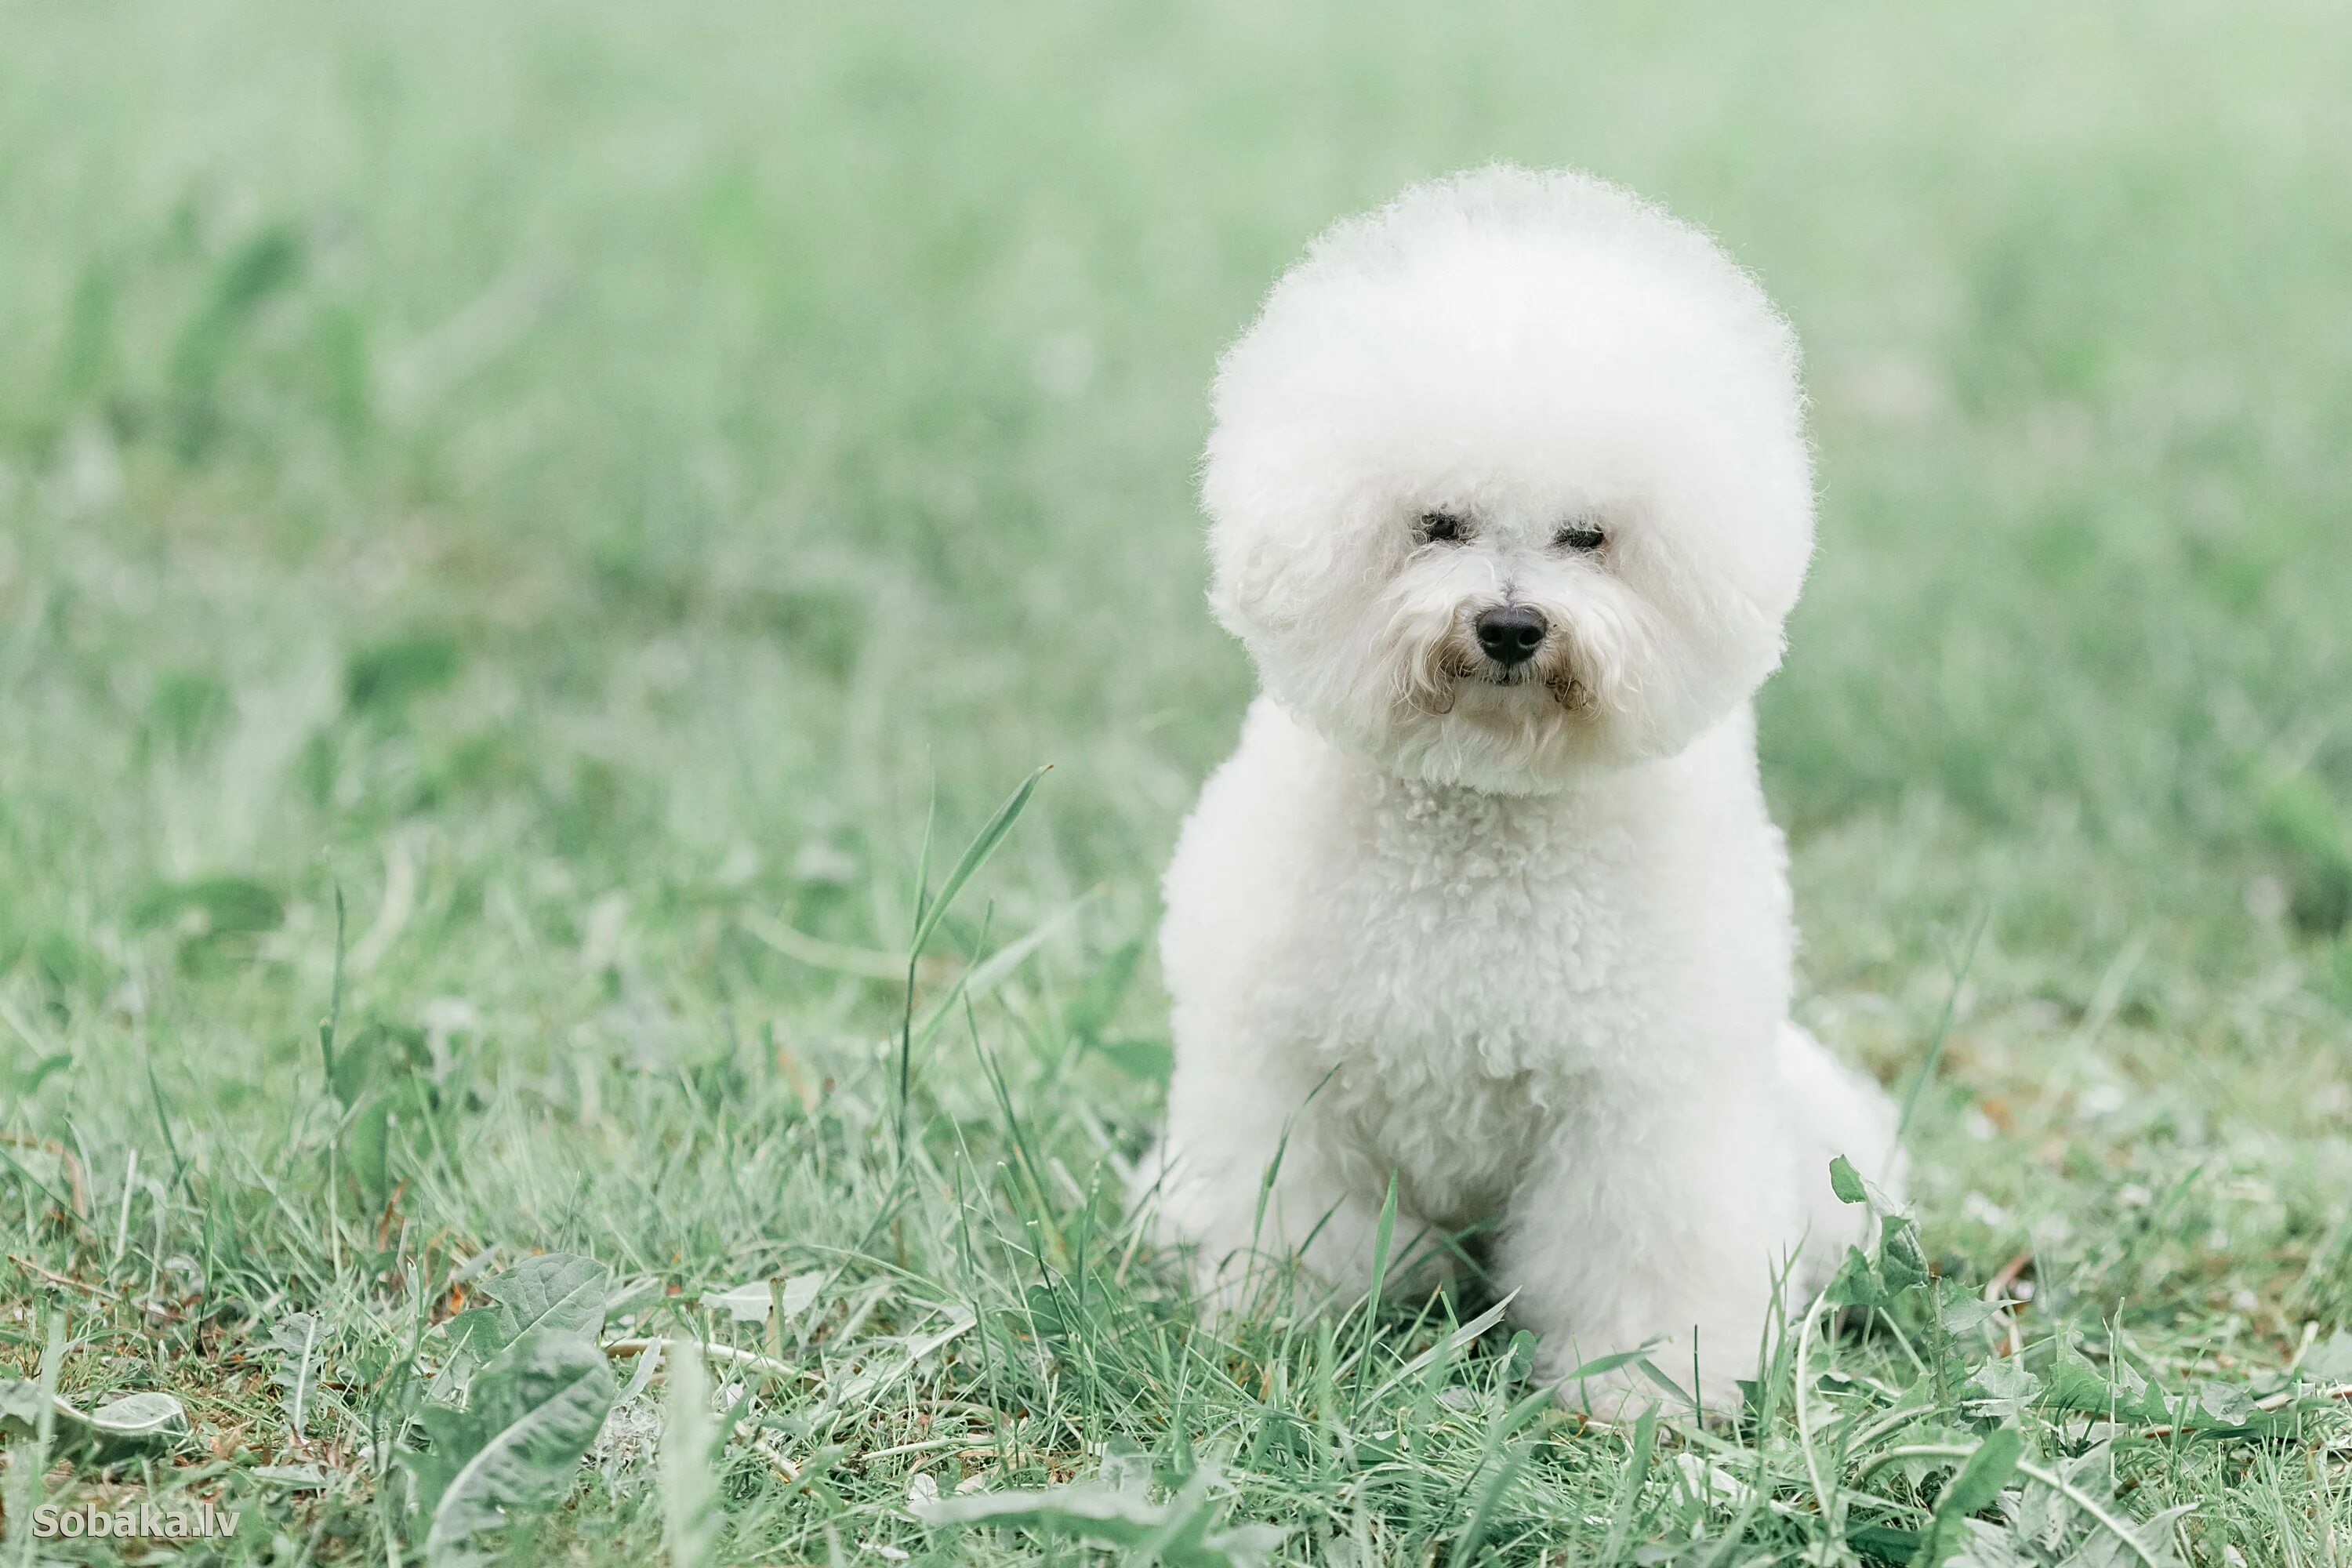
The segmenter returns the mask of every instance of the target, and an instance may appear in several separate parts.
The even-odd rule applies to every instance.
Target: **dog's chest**
[[[1323,1047],[1333,1059],[1370,1058],[1408,1073],[1416,1066],[1498,1081],[1585,1065],[1579,1059],[1611,1037],[1616,1014],[1638,981],[1644,947],[1635,848],[1626,832],[1607,821],[1580,820],[1559,803],[1392,785],[1346,828],[1350,852],[1321,868],[1302,918],[1302,952],[1293,971],[1312,993]]]
[[[1506,1193],[1545,1129],[1615,1040],[1625,1039],[1643,964],[1643,910],[1624,895],[1635,850],[1622,829],[1568,812],[1560,804],[1394,786],[1368,803],[1343,833],[1353,852],[1322,868],[1311,891],[1294,965],[1300,1025],[1330,1074],[1322,1089],[1333,1126],[1358,1156],[1397,1169],[1430,1218],[1479,1212]]]

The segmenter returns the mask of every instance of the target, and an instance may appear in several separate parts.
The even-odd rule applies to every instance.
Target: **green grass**
[[[2337,5],[1652,5],[1570,20],[1548,8],[164,5],[0,8],[0,1363],[75,1402],[160,1389],[186,1401],[190,1442],[109,1468],[10,1451],[6,1561],[128,1553],[25,1535],[33,1499],[213,1499],[248,1514],[222,1561],[415,1562],[425,1537],[380,1447],[421,1397],[416,1337],[521,1257],[568,1250],[636,1280],[604,1336],[708,1336],[774,1360],[730,1442],[687,1418],[667,1460],[610,1453],[504,1540],[518,1561],[699,1560],[716,1480],[723,1563],[1082,1559],[1094,1549],[1015,1527],[929,1531],[905,1511],[916,1478],[999,1491],[1114,1473],[1199,1527],[1282,1526],[1286,1561],[1832,1563],[1906,1556],[1937,1502],[1969,1503],[1948,1456],[1997,1438],[1974,1479],[2015,1493],[2017,1562],[2136,1562],[2102,1525],[2000,1458],[1997,1437],[2126,1521],[2195,1505],[2159,1532],[2192,1563],[2319,1565],[2352,1558],[2342,1402],[2309,1394],[2249,1417],[2239,1400],[2352,1378],[2352,183],[2344,178],[2352,15]],[[1923,1260],[1972,1291],[2000,1274],[2035,1288],[2013,1320],[2030,1389],[1990,1352],[2011,1331],[1916,1289],[1782,1342],[1749,1420],[1600,1429],[1534,1403],[1507,1327],[1412,1367],[1459,1320],[1416,1299],[1210,1330],[1124,1219],[1119,1173],[1154,1121],[1166,1018],[1149,958],[1157,873],[1196,783],[1232,741],[1251,675],[1207,617],[1190,480],[1213,354],[1307,236],[1409,180],[1493,156],[1591,166],[1717,230],[1785,302],[1807,342],[1823,490],[1822,557],[1763,713],[1767,784],[1793,837],[1806,1020],[1897,1086],[1951,1024],[1913,1131]],[[1047,935],[914,1052],[906,1157],[895,1137],[906,944],[963,844],[1034,766],[1055,764],[938,927],[917,970],[916,1037],[967,958]],[[712,1321],[702,1292],[814,1274],[816,1296],[788,1322]],[[341,897],[349,919],[339,1026],[323,1050]],[[968,1313],[974,1325],[908,1370],[907,1350]]]

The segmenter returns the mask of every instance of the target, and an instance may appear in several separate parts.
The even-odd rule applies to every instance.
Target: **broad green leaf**
[[[2104,1372],[2074,1354],[2060,1357],[2049,1369],[2042,1405],[2049,1409],[2102,1415],[2111,1415],[2121,1420],[2168,1421],[2175,1413],[2173,1401],[2126,1365],[2115,1363],[2111,1372]]]
[[[788,1321],[798,1317],[814,1304],[828,1276],[823,1268],[810,1268],[774,1282],[777,1315]]]
[[[88,1417],[89,1426],[103,1438],[131,1440],[172,1436],[185,1432],[187,1423],[184,1407],[175,1397],[156,1391],[126,1395],[94,1409]]]
[[[1970,1384],[1983,1397],[1968,1401],[1966,1407],[1969,1415],[2004,1420],[2019,1419],[2042,1389],[2042,1382],[2013,1358],[1996,1358],[1975,1369]]]
[[[2247,1389],[2241,1385],[2209,1380],[2198,1384],[2198,1405],[2212,1421],[2222,1426],[2234,1426],[2245,1425],[2256,1415],[2256,1409],[2252,1396]]]
[[[289,1490],[323,1490],[331,1484],[332,1477],[316,1467],[304,1465],[264,1465],[244,1472],[251,1478]]]
[[[1858,1247],[1849,1247],[1845,1258],[1825,1291],[1827,1302],[1835,1307],[1873,1307],[1883,1305],[1889,1298],[1890,1292],[1871,1258]]]
[[[2315,1345],[2304,1356],[2295,1368],[2296,1375],[2305,1382],[2326,1384],[2352,1383],[2352,1331],[2339,1327],[2325,1341]]]
[[[666,1292],[662,1278],[656,1275],[639,1275],[615,1282],[606,1298],[604,1309],[604,1322],[609,1327],[618,1321],[628,1319],[656,1305],[663,1300]]]
[[[2087,1363],[2071,1356],[2063,1356],[2049,1367],[2046,1403],[2057,1409],[2104,1413],[2108,1408],[2112,1391],[2105,1378]]]
[[[1176,1497],[1158,1505],[1123,1472],[1117,1486],[1099,1479],[1053,1488],[991,1493],[919,1503],[909,1509],[918,1521],[933,1527],[985,1523],[1073,1536],[1120,1549],[1132,1558],[1152,1555],[1172,1568],[1253,1568],[1265,1562],[1286,1532],[1276,1526],[1252,1525],[1218,1531],[1209,1529],[1213,1510],[1208,1494],[1214,1474],[1204,1468]]]
[[[507,1344],[537,1331],[593,1339],[601,1331],[605,1301],[611,1287],[610,1270],[601,1262],[577,1255],[556,1253],[529,1258],[483,1282],[480,1289],[504,1310]]]
[[[726,1313],[732,1321],[764,1322],[772,1310],[780,1310],[783,1321],[794,1319],[813,1302],[827,1277],[825,1270],[812,1270],[786,1278],[780,1282],[767,1279],[755,1279],[723,1291],[706,1292],[699,1298],[704,1308]]]
[[[1937,1317],[1946,1331],[1956,1336],[1970,1333],[1979,1330],[1998,1315],[2000,1308],[1971,1292],[1948,1276],[1937,1279],[1935,1293]]]
[[[58,1452],[108,1458],[168,1447],[187,1434],[188,1426],[184,1405],[173,1395],[152,1392],[125,1395],[86,1414],[60,1396],[46,1401],[54,1417],[52,1440]],[[27,1439],[37,1437],[45,1401],[38,1382],[26,1379],[0,1380],[0,1434]]]
[[[1913,1223],[1906,1217],[1889,1215],[1883,1223],[1878,1265],[1879,1271],[1890,1291],[1899,1291],[1926,1285],[1931,1276]]]
[[[1646,1355],[1638,1359],[1635,1365],[1652,1384],[1681,1404],[1696,1408],[1698,1402],[1693,1391],[1685,1389],[1676,1380],[1662,1370],[1653,1359]]]
[[[727,1289],[703,1292],[699,1299],[701,1306],[710,1311],[723,1313],[733,1322],[764,1322],[774,1307],[775,1296],[769,1279],[762,1278]]]
[[[446,1404],[459,1401],[477,1369],[516,1352],[519,1346],[540,1335],[574,1336],[593,1342],[600,1336],[612,1284],[609,1269],[600,1262],[576,1255],[555,1253],[527,1258],[507,1270],[483,1280],[478,1288],[492,1304],[462,1311],[434,1331],[442,1342],[441,1365],[427,1393],[427,1399]]]
[[[1874,1563],[1906,1564],[1912,1560],[1924,1538],[1923,1531],[1893,1526],[1871,1525],[1850,1530],[1845,1536],[1846,1544]]]
[[[38,1384],[29,1379],[13,1378],[0,1382],[0,1431],[11,1436],[28,1437],[35,1436],[45,1401]]]
[[[2001,1426],[1987,1436],[1964,1463],[1937,1498],[1931,1521],[1912,1560],[1913,1568],[1939,1568],[1967,1540],[1966,1518],[1989,1507],[2015,1475],[2023,1452],[2023,1437],[2015,1426]]]
[[[2139,1550],[2149,1559],[2168,1568],[2176,1568],[2182,1561],[2175,1546],[2176,1528],[2179,1522],[2197,1510],[2198,1503],[2179,1504],[2154,1514],[2132,1526],[2131,1532]]]
[[[436,1343],[440,1366],[426,1392],[428,1401],[459,1403],[473,1370],[502,1350],[509,1342],[505,1310],[497,1304],[468,1309],[430,1330],[430,1342]]]
[[[275,1380],[284,1391],[289,1433],[299,1441],[306,1435],[308,1405],[316,1388],[320,1350],[320,1329],[314,1314],[297,1312],[281,1321],[271,1332],[271,1344],[280,1359]]]
[[[416,1483],[416,1502],[428,1521],[424,1544],[428,1563],[458,1561],[475,1537],[505,1525],[518,1512],[546,1510],[562,1501],[573,1485],[580,1459],[597,1436],[617,1390],[603,1352],[587,1339],[551,1332],[531,1332],[474,1375],[464,1409],[428,1405],[418,1415],[431,1444],[429,1450],[402,1456]]]
[[[1849,1205],[1863,1204],[1867,1199],[1866,1188],[1858,1173],[1843,1155],[1833,1157],[1830,1166],[1831,1183],[1834,1195],[1843,1203]]]
[[[1116,1490],[1132,1492],[1147,1497],[1154,1478],[1154,1469],[1150,1457],[1115,1438],[1112,1447],[1105,1453],[1097,1479]]]

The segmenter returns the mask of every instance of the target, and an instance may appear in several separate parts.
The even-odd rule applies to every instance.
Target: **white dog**
[[[1217,615],[1251,652],[1264,682],[1234,754],[1207,784],[1167,874],[1163,954],[1177,1051],[1166,1140],[1150,1164],[1163,1236],[1189,1246],[1205,1289],[1234,1302],[1255,1258],[1290,1251],[1329,1285],[1363,1289],[1391,1179],[1399,1194],[1396,1248],[1418,1233],[1495,1221],[1494,1270],[1554,1376],[1637,1346],[1719,1405],[1754,1368],[1780,1279],[1820,1275],[1864,1223],[1830,1193],[1828,1165],[1841,1152],[1884,1187],[1895,1178],[1895,1120],[1884,1095],[1789,1022],[1793,936],[1783,843],[1760,795],[1749,698],[1776,666],[1811,549],[1812,492],[1793,333],[1755,281],[1704,235],[1625,191],[1583,175],[1496,168],[1428,184],[1321,237],[1221,363],[1204,470]],[[1623,1399],[1623,1373],[1565,1395]]]

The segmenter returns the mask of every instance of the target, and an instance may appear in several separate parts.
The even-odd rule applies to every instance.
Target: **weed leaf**
[[[567,1333],[531,1332],[474,1375],[465,1408],[428,1405],[418,1415],[431,1448],[402,1454],[415,1481],[416,1507],[428,1521],[424,1542],[426,1562],[436,1564],[461,1561],[475,1537],[505,1525],[515,1513],[551,1508],[570,1492],[580,1459],[596,1436],[618,1391],[604,1353],[592,1342]]]
[[[1912,1560],[1912,1568],[1939,1568],[1968,1540],[1967,1517],[1989,1508],[2015,1474],[2023,1452],[2023,1438],[2016,1427],[2003,1426],[1991,1433],[1969,1458],[1937,1498],[1931,1521]]]
[[[763,1278],[721,1291],[704,1292],[699,1300],[706,1309],[726,1313],[730,1321],[741,1322],[765,1322],[772,1310],[780,1312],[782,1321],[795,1319],[812,1304],[827,1277],[824,1270],[812,1270],[783,1279],[779,1282]]]
[[[316,1316],[309,1313],[293,1313],[281,1321],[271,1333],[271,1343],[281,1358],[275,1380],[285,1392],[289,1431],[297,1441],[305,1436],[309,1398],[315,1386],[320,1334]]]
[[[955,1525],[991,1524],[1024,1528],[1044,1534],[1064,1534],[1121,1550],[1131,1558],[1145,1559],[1151,1554],[1173,1568],[1252,1568],[1265,1562],[1286,1532],[1276,1527],[1254,1525],[1212,1531],[1213,1471],[1204,1468],[1170,1501],[1157,1505],[1124,1474],[1115,1478],[1121,1485],[1101,1479],[1044,1489],[992,1493],[911,1504],[910,1510],[919,1521],[935,1528]]]
[[[1833,1193],[1840,1202],[1849,1205],[1866,1203],[1866,1190],[1862,1177],[1843,1155],[1833,1157],[1830,1169],[1831,1181]]]
[[[52,1441],[56,1451],[108,1460],[170,1447],[187,1433],[187,1417],[179,1399],[155,1391],[122,1396],[85,1414],[62,1397],[44,1396],[39,1382],[29,1379],[0,1380],[0,1435],[23,1439],[37,1438],[45,1404],[53,1416]]]
[[[579,1255],[555,1253],[530,1258],[484,1282],[481,1289],[503,1309],[506,1345],[538,1331],[593,1339],[601,1329],[612,1279],[606,1265]]]

